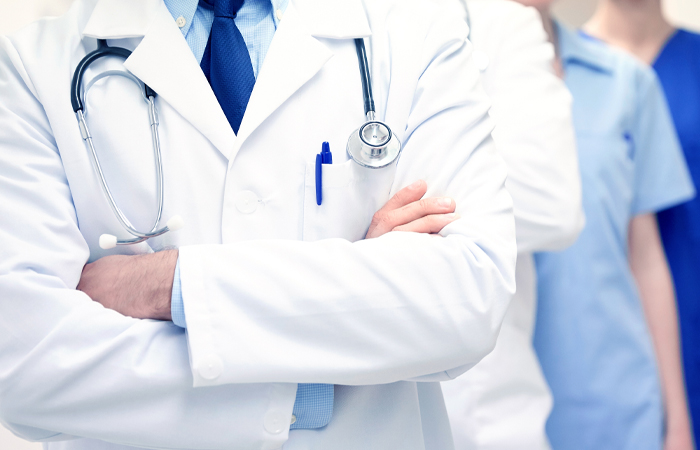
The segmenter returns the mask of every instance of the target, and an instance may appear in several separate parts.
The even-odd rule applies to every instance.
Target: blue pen
[[[316,161],[315,171],[316,191],[316,195],[317,205],[321,206],[322,202],[322,164],[332,164],[332,154],[330,150],[330,146],[328,142],[323,142],[322,147],[322,152],[316,155]]]

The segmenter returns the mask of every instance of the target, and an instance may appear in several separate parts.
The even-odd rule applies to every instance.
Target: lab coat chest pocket
[[[305,177],[304,202],[303,237],[304,241],[313,241],[330,238],[342,238],[353,242],[364,238],[374,213],[384,205],[388,199],[396,170],[396,163],[380,169],[369,169],[361,166],[351,160],[340,163],[322,165],[322,204],[318,206],[316,196],[316,179],[314,163],[307,164]]]

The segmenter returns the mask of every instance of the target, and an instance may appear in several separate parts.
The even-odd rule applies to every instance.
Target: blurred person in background
[[[521,0],[540,9],[547,30],[558,51],[558,68],[574,97],[574,117],[582,179],[584,209],[587,225],[576,243],[565,251],[536,254],[539,306],[534,341],[537,352],[554,397],[554,407],[546,429],[554,450],[687,450],[693,448],[680,363],[673,287],[658,231],[655,213],[693,198],[694,190],[664,97],[654,73],[634,58],[553,22],[548,11],[552,0]]]
[[[517,291],[511,302],[494,351],[468,372],[454,380],[441,383],[457,450],[514,449],[549,450],[544,426],[552,408],[551,396],[532,345],[536,303],[535,271],[532,252],[563,249],[575,241],[584,224],[581,202],[581,187],[572,118],[571,97],[564,83],[553,71],[554,48],[548,40],[537,11],[507,0],[451,0],[460,10],[455,14],[468,14],[475,61],[482,74],[482,83],[492,102],[490,114],[496,123],[493,138],[508,168],[507,187],[513,198],[519,256],[516,269]]]
[[[665,92],[680,141],[695,185],[700,184],[700,35],[672,26],[664,17],[660,0],[606,0],[601,2],[594,16],[584,27],[586,32],[610,44],[627,50],[655,69]],[[700,273],[700,197],[660,212],[658,218],[660,232],[675,284],[680,327],[686,386],[695,436],[700,435]]]

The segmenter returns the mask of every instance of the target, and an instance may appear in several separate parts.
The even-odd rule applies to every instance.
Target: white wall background
[[[667,17],[676,25],[700,31],[700,0],[662,0]],[[554,10],[557,16],[572,27],[576,27],[582,24],[592,13],[596,5],[598,0],[559,0],[555,5]]]
[[[61,15],[71,4],[73,0],[0,0],[0,34],[7,34],[12,32],[41,16]],[[700,31],[700,0],[665,0],[665,9],[670,20],[676,24]],[[560,0],[555,7],[555,12],[560,18],[571,26],[579,26],[590,16],[598,0]],[[8,431],[0,426],[0,450],[38,450],[42,448],[41,444],[30,443],[17,438]]]

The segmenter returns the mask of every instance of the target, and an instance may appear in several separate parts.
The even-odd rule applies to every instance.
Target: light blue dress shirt
[[[246,44],[256,78],[262,65],[279,22],[277,11],[284,14],[289,0],[246,0],[238,12],[234,21],[241,33]],[[198,0],[165,0],[165,3],[173,18],[181,24],[181,30],[197,61],[201,61],[209,36],[214,17],[214,10],[204,7],[198,7]]]
[[[663,435],[663,401],[654,349],[628,259],[628,226],[635,216],[658,211],[687,200],[694,195],[694,190],[659,83],[652,71],[631,58],[583,35],[558,27],[560,48],[566,83],[573,96],[573,115],[577,138],[586,226],[576,243],[565,251],[536,254],[538,282],[538,307],[534,343],[554,399],[554,407],[547,424],[547,433],[554,450],[661,450]]]
[[[286,9],[289,0],[245,0],[234,20],[242,35],[247,47],[256,79],[265,58],[282,14]],[[200,6],[197,0],[165,0],[166,6],[180,28],[197,61],[201,61],[209,36],[214,17],[213,10]],[[289,428],[294,429],[310,429],[323,427],[329,423],[333,408],[333,385],[321,384],[299,384],[293,412],[296,421]],[[186,323],[180,278],[179,261],[176,267],[172,292],[171,309],[173,323],[186,329]]]

